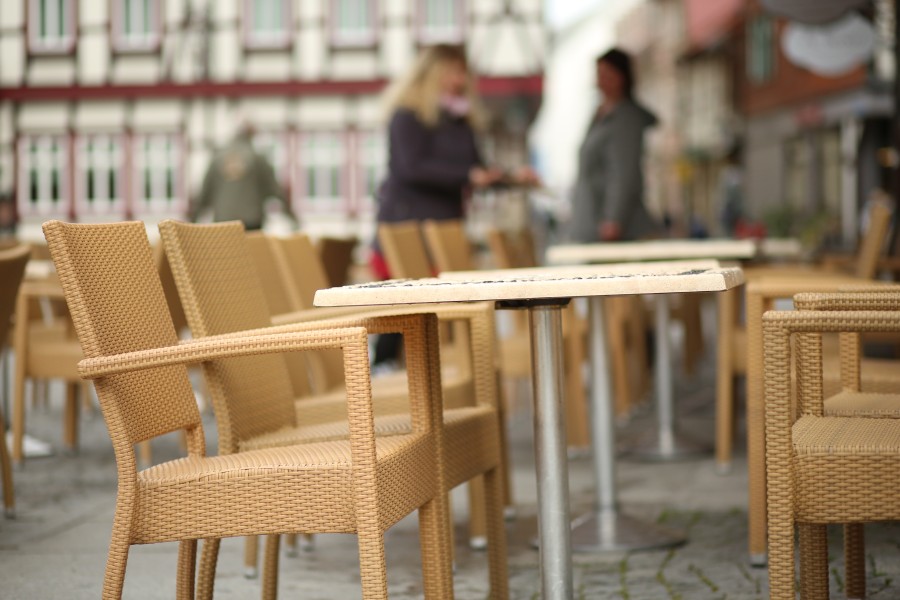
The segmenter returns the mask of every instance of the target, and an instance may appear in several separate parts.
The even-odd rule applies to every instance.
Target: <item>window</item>
[[[181,163],[181,145],[177,136],[170,134],[153,134],[134,137],[134,200],[133,213],[137,216],[149,214],[164,215],[177,215],[183,212],[181,173],[178,167]]]
[[[747,40],[746,55],[746,74],[751,83],[759,85],[768,82],[774,77],[776,60],[775,49],[775,25],[773,19],[767,15],[757,15],[748,21],[746,36]]]
[[[344,191],[343,170],[345,159],[345,149],[343,136],[335,132],[310,132],[301,135],[297,157],[300,170],[299,193],[304,210],[322,213],[343,213],[345,209],[343,198]]]
[[[289,0],[244,0],[244,30],[245,44],[252,48],[283,48],[289,45],[291,41],[291,13]]]
[[[437,43],[461,43],[463,39],[464,17],[464,2],[460,0],[418,0],[418,36],[420,43],[432,44]]]
[[[67,216],[69,195],[67,171],[69,155],[67,138],[63,136],[42,135],[25,137],[19,141],[19,166],[20,172],[18,198],[19,215],[24,216]]]
[[[387,152],[385,135],[381,132],[368,131],[360,133],[358,138],[356,167],[358,175],[358,192],[359,200],[358,213],[370,213],[375,211],[377,191],[385,176],[387,164]]]
[[[377,9],[375,0],[334,0],[332,4],[331,23],[331,37],[333,45],[347,47],[362,47],[374,45],[376,39],[376,19]]]
[[[121,139],[117,136],[109,135],[91,135],[79,140],[76,158],[77,168],[76,188],[77,192],[76,208],[79,216],[95,215],[102,216],[124,217],[125,213],[121,179],[124,165]]]
[[[159,0],[114,0],[113,11],[114,25],[113,30],[115,43],[117,50],[133,51],[157,50],[160,40],[160,29],[161,17],[160,12],[161,4]]]
[[[35,52],[52,53],[62,53],[71,51],[74,47],[75,33],[75,19],[74,0],[29,0],[28,31],[30,49]]]

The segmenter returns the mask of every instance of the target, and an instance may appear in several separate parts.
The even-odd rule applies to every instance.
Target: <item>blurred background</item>
[[[599,100],[594,77],[594,57],[615,45],[633,54],[637,70],[637,97],[662,121],[649,136],[646,167],[648,206],[669,224],[671,235],[721,235],[724,205],[736,206],[742,219],[735,235],[797,235],[810,247],[854,247],[867,200],[878,194],[895,195],[897,152],[893,149],[895,0],[843,1],[856,8],[820,25],[779,16],[755,0],[0,0],[0,229],[26,239],[40,238],[40,223],[51,218],[87,222],[140,218],[151,225],[164,218],[184,218],[214,151],[230,138],[241,120],[254,123],[256,146],[269,158],[305,231],[313,235],[370,237],[374,234],[375,195],[387,159],[381,91],[411,65],[420,47],[437,42],[464,43],[492,118],[482,151],[492,161],[510,167],[531,163],[546,184],[539,193],[489,190],[470,199],[470,232],[476,239],[488,223],[516,229],[530,222],[551,232],[568,217],[568,192],[575,179],[578,148]]]

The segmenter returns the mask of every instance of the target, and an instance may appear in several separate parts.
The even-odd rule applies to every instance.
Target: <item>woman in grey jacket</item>
[[[597,84],[603,96],[603,101],[590,125],[579,152],[579,171],[572,200],[572,217],[571,236],[575,241],[587,243],[601,241],[631,240],[652,236],[658,232],[658,227],[648,212],[643,201],[644,190],[642,166],[645,130],[657,123],[656,117],[632,98],[634,80],[629,56],[618,49],[613,49],[597,58]]]

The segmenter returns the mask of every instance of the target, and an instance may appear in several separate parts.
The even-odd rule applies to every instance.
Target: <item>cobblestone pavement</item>
[[[667,464],[641,463],[624,457],[619,462],[620,500],[629,513],[686,531],[689,541],[681,547],[662,551],[575,556],[576,598],[720,600],[753,600],[767,597],[766,570],[748,567],[746,548],[746,466],[739,455],[730,474],[717,475],[710,455],[699,459]],[[15,473],[19,518],[0,521],[0,597],[5,599],[98,598],[113,513],[116,475],[111,448],[100,413],[90,411],[82,420],[80,453],[30,460]],[[508,524],[510,579],[513,599],[538,598],[537,554],[529,544],[534,531],[535,495],[529,399],[520,385],[509,422],[518,518]],[[359,597],[355,537],[324,534],[316,538],[315,550],[281,558],[280,591],[281,598],[338,599]],[[132,548],[126,580],[125,597],[141,599],[173,597],[176,545],[166,544]],[[867,529],[870,598],[900,599],[900,526],[875,524]],[[416,520],[408,517],[388,533],[386,540],[391,598],[421,597]],[[709,358],[698,376],[678,379],[677,407],[682,431],[710,443],[713,430],[713,360]],[[466,494],[458,489],[454,497],[457,532],[457,569],[455,583],[457,599],[479,599],[487,596],[485,555],[465,546]],[[223,542],[216,584],[217,598],[258,598],[259,582],[243,578],[241,539]],[[578,513],[591,507],[592,487],[589,458],[580,455],[569,461],[573,512]],[[48,408],[29,411],[28,432],[58,445],[61,438],[61,403],[52,400]],[[652,413],[645,409],[618,430],[620,446],[628,446],[653,431]],[[840,531],[833,530],[832,598],[843,598]],[[178,455],[177,439],[164,437],[154,443],[155,458],[160,461]],[[207,429],[214,436],[213,419],[206,417]]]

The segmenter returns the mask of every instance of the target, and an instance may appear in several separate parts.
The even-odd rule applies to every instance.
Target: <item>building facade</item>
[[[484,145],[489,155],[514,167],[527,159],[525,135],[541,100],[545,34],[540,0],[56,0],[4,0],[0,16],[0,195],[11,200],[22,237],[39,235],[38,225],[51,217],[84,222],[139,218],[151,224],[165,218],[184,218],[190,198],[197,192],[212,153],[231,136],[239,119],[250,120],[258,131],[254,143],[268,156],[305,228],[317,234],[371,236],[376,191],[387,161],[381,93],[386,85],[411,65],[420,47],[437,42],[465,43],[484,98],[494,117]]]

